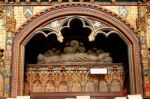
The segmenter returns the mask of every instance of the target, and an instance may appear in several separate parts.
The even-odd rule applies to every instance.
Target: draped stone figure
[[[100,49],[95,48],[91,49],[86,52],[84,51],[86,50],[82,43],[80,43],[76,40],[73,40],[69,42],[69,45],[67,41],[66,47],[63,49],[63,53],[60,53],[60,50],[53,50],[54,48],[50,50],[49,50],[43,54],[40,53],[37,57],[37,63],[40,64],[45,64],[56,63],[60,62],[58,63],[67,62],[95,62],[108,63],[112,63],[112,58],[110,57],[110,53],[107,53]]]

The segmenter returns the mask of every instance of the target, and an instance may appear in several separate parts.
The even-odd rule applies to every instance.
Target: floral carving
[[[147,13],[146,13],[149,18],[150,16],[150,0],[148,0],[146,4],[147,4]]]
[[[2,12],[5,6],[4,2],[2,1],[0,1],[0,14]]]
[[[141,17],[136,20],[137,28],[137,29],[139,32],[144,31],[145,33],[146,29],[146,17]]]
[[[14,33],[16,28],[16,18],[15,20],[14,15],[13,11],[9,14],[11,15],[7,15],[7,13],[4,13],[3,10],[5,6],[5,3],[4,3],[0,1],[0,16],[1,16],[5,19],[5,23],[4,23],[6,27],[7,32],[11,32]]]
[[[6,27],[8,32],[13,32],[14,34],[16,27],[16,19],[12,18],[14,17],[6,16]]]

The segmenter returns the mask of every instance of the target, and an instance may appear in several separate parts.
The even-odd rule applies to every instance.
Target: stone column
[[[147,86],[150,86],[150,80],[149,78],[150,74],[148,77],[148,71],[150,67],[149,60],[148,47],[149,49],[149,38],[150,40],[149,35],[150,37],[149,33],[150,35],[148,28],[149,27],[147,23],[149,19],[148,16],[149,10],[148,12],[149,8],[148,10],[148,5],[146,6],[141,6],[139,3],[138,10],[138,15],[137,24],[137,28],[139,35],[140,39],[141,51],[141,60],[143,68],[143,81],[144,95],[146,96],[150,96],[150,88]]]

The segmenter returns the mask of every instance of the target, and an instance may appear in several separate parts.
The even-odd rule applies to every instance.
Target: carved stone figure
[[[38,60],[39,61],[36,63],[42,64],[49,64],[51,63],[62,62],[60,63],[65,62],[96,62],[107,63],[111,63],[112,61],[112,59],[109,55],[109,53],[105,53],[101,54],[98,56],[93,55],[89,55],[86,53],[76,53],[74,54],[63,54],[58,56],[57,54],[57,56],[53,56],[49,57],[42,55],[44,54],[39,54],[37,58]]]
[[[54,56],[55,55],[53,50],[49,50],[43,54],[46,56]]]
[[[82,43],[76,40],[72,40],[72,41],[66,43],[66,47],[64,49],[64,53],[61,53],[60,50],[55,49],[57,48],[52,48],[52,49],[45,52],[43,56],[43,54],[39,54],[37,57],[37,63],[40,64],[45,64],[56,63],[60,62],[58,63],[69,62],[95,62],[108,63],[112,63],[112,58],[110,57],[110,53],[107,53],[100,49],[94,48],[91,49],[86,52],[85,53],[85,49]]]
[[[70,53],[75,53],[79,47],[79,42],[77,40],[73,40],[70,42],[70,46],[64,48],[64,50],[65,54]]]
[[[103,53],[99,55],[97,61],[100,62],[107,63],[111,63],[112,62],[112,58],[110,57],[109,53]]]

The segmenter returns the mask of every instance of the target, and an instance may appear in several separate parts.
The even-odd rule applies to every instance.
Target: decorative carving
[[[149,76],[150,78],[150,70],[146,70],[145,72],[144,70],[144,76]]]
[[[55,92],[55,86],[53,81],[48,81],[45,86],[45,92]]]
[[[142,31],[145,32],[146,30],[146,17],[141,17],[136,20],[137,29],[140,33]]]
[[[64,38],[61,33],[57,34],[56,33],[57,39],[58,41],[62,43]]]
[[[94,51],[91,50],[93,49],[86,51],[88,52],[84,53],[85,49],[82,44],[82,47],[77,40],[73,40],[69,42],[70,44],[70,45],[64,48],[64,53],[60,53],[60,55],[54,55],[54,54],[53,50],[47,50],[49,51],[44,53],[46,53],[46,55],[40,54],[37,56],[38,62],[40,64],[47,64],[61,62],[59,63],[68,62],[86,62],[84,61],[89,62],[95,62],[108,63],[112,63],[112,57],[111,59],[110,54],[105,52],[100,49],[98,49]],[[46,56],[49,55],[51,56]]]
[[[107,92],[108,90],[107,82],[102,80],[102,81],[99,82],[99,91],[102,92]]]
[[[95,85],[94,87],[95,83],[94,85],[91,81],[89,81],[85,83],[85,92],[95,92]]]
[[[14,33],[16,28],[16,20],[13,15],[9,16],[6,16],[6,24],[7,32],[11,32]]]
[[[123,86],[124,76],[123,68],[122,64],[114,64],[116,65],[111,64],[93,64],[89,66],[87,65],[76,65],[70,64],[64,65],[63,63],[63,66],[59,64],[51,65],[40,65],[34,64],[36,65],[28,65],[26,73],[27,73],[27,78],[26,78],[29,84],[30,85],[26,87],[33,86],[30,89],[31,92],[99,92],[108,92],[108,90],[111,90],[107,88],[113,88],[112,91],[119,92],[121,92],[122,84]],[[97,67],[103,67],[103,65],[108,69],[109,74],[103,75],[104,76],[90,75],[89,73],[89,69],[96,66]],[[115,83],[116,86],[114,86],[111,82]],[[108,77],[112,79],[111,80],[107,80]],[[115,89],[117,85],[119,89]],[[86,67],[85,68],[83,71],[82,67]],[[71,70],[67,68],[72,68]],[[117,81],[117,83],[115,82],[112,81]],[[59,70],[57,69],[59,66]],[[24,89],[28,89],[30,88],[26,88]],[[44,78],[44,82],[43,80]]]
[[[63,81],[61,82],[60,83],[58,91],[61,92],[68,92],[69,91],[68,88],[69,90],[67,83],[68,82]]]
[[[147,0],[146,4],[147,6],[147,12],[146,13],[149,18],[150,16],[150,0]]]
[[[120,83],[118,80],[113,80],[111,83],[111,91],[113,92],[117,92],[121,91],[122,86],[121,88]]]
[[[146,36],[141,36],[140,38],[140,42],[141,44],[145,44],[146,42]]]
[[[33,92],[43,92],[43,87],[41,82],[39,81],[35,81],[37,82],[34,82],[32,86]]]
[[[24,6],[23,9],[24,16],[27,18],[30,18],[32,16],[33,10],[33,6]]]
[[[14,45],[13,50],[14,48],[13,61],[13,81],[16,81],[17,83],[12,82],[12,95],[15,96],[22,93],[23,87],[22,89],[23,83],[21,82],[23,78],[18,75],[20,75],[24,72],[22,71],[24,67],[20,64],[23,64],[22,58],[19,58],[22,53],[22,49],[18,45],[22,46],[22,42],[20,41],[24,41],[24,37],[25,39],[31,32],[37,25],[38,24],[45,24],[46,20],[36,21],[40,18],[37,17],[44,18],[46,14],[48,16],[50,17],[46,19],[48,20],[48,19],[50,20],[57,17],[59,11],[59,15],[65,15],[63,16],[70,14],[77,13],[77,15],[81,15],[82,12],[84,16],[85,15],[92,17],[92,13],[94,18],[103,19],[107,22],[110,23],[112,22],[118,29],[122,31],[122,36],[123,34],[125,38],[133,43],[132,47],[129,48],[129,51],[133,52],[130,55],[133,62],[133,65],[130,66],[133,68],[130,68],[133,75],[131,75],[133,79],[131,82],[133,86],[132,86],[131,90],[133,93],[136,92],[142,93],[142,91],[141,84],[142,86],[141,79],[141,67],[139,59],[139,46],[138,37],[133,33],[138,33],[131,28],[129,24],[128,24],[119,17],[114,14],[111,13],[106,10],[105,10],[98,5],[90,4],[83,3],[82,7],[82,9],[80,4],[64,4],[50,7],[50,9],[44,11],[35,16],[34,16],[23,25],[22,26],[18,31],[19,34],[15,37],[14,41]],[[113,19],[110,21],[106,19],[105,19],[109,13],[109,17],[107,17]],[[103,12],[104,16],[101,16],[103,15],[99,12]],[[18,61],[14,61],[17,57]],[[115,20],[119,23],[115,23],[114,21]],[[26,31],[27,27],[32,27],[27,29]],[[35,22],[39,22],[37,23],[35,25]],[[131,35],[135,35],[136,36],[131,36]],[[16,72],[19,71],[21,72]],[[136,75],[135,77],[133,76]],[[135,58],[134,56],[135,54]],[[66,9],[63,9],[64,8]],[[78,11],[79,10],[81,11]],[[138,39],[135,39],[136,38]]]
[[[1,12],[0,15],[1,17],[2,15],[5,20],[5,24],[4,22],[7,32],[11,32],[14,33],[16,28],[16,21],[14,17],[14,13],[13,10],[8,14],[7,12],[3,13],[5,12],[2,12],[3,8],[4,10],[5,4],[6,3],[0,2],[0,12]]]
[[[0,67],[2,71],[4,68],[4,49],[1,49],[0,47]]]
[[[6,44],[8,45],[12,45],[13,41],[13,38],[11,37],[7,37],[6,40]]]
[[[8,84],[6,85],[4,85],[4,92],[9,93],[10,91],[10,85]]]
[[[127,6],[119,6],[118,8],[120,16],[125,17],[128,15],[128,11]]]
[[[55,28],[56,28],[60,26],[59,21],[53,21],[55,22],[51,22],[50,27]]]
[[[4,2],[2,1],[0,1],[0,16],[5,6]]]
[[[102,34],[106,37],[107,37],[111,34],[113,33],[117,33],[117,31],[112,29],[108,32],[106,32],[102,29],[104,28],[101,28],[95,31],[91,31],[93,32],[88,36],[88,38],[90,42],[94,41],[96,37],[98,34]]]
[[[94,21],[94,24],[92,24],[96,27],[100,27],[102,25],[100,21]]]
[[[150,1],[148,0],[146,3],[147,7],[146,5],[146,9],[145,7],[140,7],[139,5],[139,10],[138,14],[139,12],[139,17],[138,17],[136,22],[137,26],[138,33],[139,32],[146,32],[146,28],[148,24],[146,24],[150,22],[147,22],[150,16]]]
[[[5,78],[9,78],[12,77],[12,72],[10,71],[5,71],[3,74],[3,75]]]
[[[78,81],[74,81],[72,85],[72,92],[82,92],[81,89],[81,83]]]

